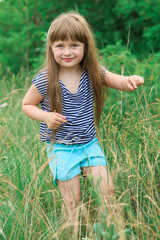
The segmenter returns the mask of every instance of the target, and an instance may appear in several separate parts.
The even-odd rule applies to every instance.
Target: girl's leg
[[[113,182],[108,168],[105,167],[107,166],[92,166],[90,167],[83,167],[82,169],[83,175],[87,177],[88,178],[90,178],[91,174],[93,177],[93,181],[94,187],[100,194],[102,204],[103,208],[106,204],[109,205],[111,204],[113,196],[114,188]]]
[[[78,175],[73,178],[67,181],[62,181],[58,180],[58,186],[59,188],[68,212],[70,220],[71,220],[71,224],[75,225],[76,219],[76,208],[79,204],[81,199],[80,198],[80,186],[79,175]]]
[[[94,166],[90,167],[83,167],[82,170],[83,173],[88,179],[92,174],[94,187],[98,193],[101,193],[99,195],[101,199],[101,205],[100,210],[105,213],[106,206],[108,208],[111,214],[110,215],[111,217],[113,214],[116,221],[117,229],[119,232],[124,229],[125,225],[125,223],[123,218],[122,209],[121,210],[120,206],[116,206],[116,204],[114,201],[114,187],[110,172],[109,173],[109,169],[105,166]],[[124,233],[122,233],[119,239],[121,240],[125,240],[126,238]],[[110,224],[110,219],[108,219],[109,221]]]

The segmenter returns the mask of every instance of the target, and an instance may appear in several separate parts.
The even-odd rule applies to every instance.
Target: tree
[[[147,54],[150,52],[156,52],[160,51],[159,41],[160,37],[160,22],[160,0],[116,0],[112,1],[108,0],[76,0],[62,0],[64,1],[48,0],[21,0],[2,0],[0,3],[0,63],[3,75],[8,68],[13,73],[17,73],[21,68],[28,72],[30,69],[34,68],[38,58],[44,55],[47,31],[52,21],[58,14],[71,10],[78,10],[88,21],[94,32],[97,44],[100,49],[104,48],[108,45],[116,45],[118,41],[125,47],[127,44],[129,28],[130,28],[130,42],[129,46],[134,54],[141,55]]]
[[[130,30],[131,33],[130,38],[130,46],[133,52],[134,52],[139,55],[142,54],[152,52],[152,53],[160,51],[159,41],[160,37],[160,0],[140,0],[142,1],[136,0],[118,0],[115,10],[117,14],[116,23],[118,30],[119,28],[120,37],[124,43],[126,40],[130,26]]]

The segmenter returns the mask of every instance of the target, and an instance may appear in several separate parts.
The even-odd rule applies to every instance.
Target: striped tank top
[[[93,92],[90,80],[88,75],[85,70],[82,73],[78,90],[77,94],[72,94],[66,87],[61,80],[59,80],[61,88],[62,100],[62,113],[67,119],[67,123],[62,123],[58,129],[56,135],[55,142],[59,143],[68,144],[79,144],[86,143],[92,140],[96,136],[96,132],[94,123],[93,102]],[[42,110],[49,112],[51,111],[47,95],[47,72],[43,71],[34,79],[32,81],[35,85],[39,91],[43,98],[41,105]],[[51,134],[52,130],[48,128],[45,123],[41,122],[40,126],[40,130],[41,140],[49,142],[51,141]]]

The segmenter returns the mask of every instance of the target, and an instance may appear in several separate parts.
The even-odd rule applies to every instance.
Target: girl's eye
[[[64,46],[62,45],[57,45],[58,48],[62,48]]]
[[[77,47],[79,45],[75,44],[72,44],[72,47]]]

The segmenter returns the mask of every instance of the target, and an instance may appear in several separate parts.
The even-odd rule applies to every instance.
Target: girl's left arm
[[[138,88],[137,87],[142,85],[144,84],[144,80],[143,77],[136,75],[128,76],[124,76],[112,73],[107,70],[106,71],[104,84],[109,87],[112,88],[117,89],[122,91],[131,92]]]

